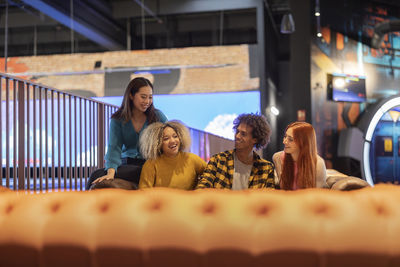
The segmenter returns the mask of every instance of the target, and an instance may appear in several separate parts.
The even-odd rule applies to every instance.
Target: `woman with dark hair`
[[[130,181],[137,186],[139,181],[141,168],[145,161],[140,153],[139,144],[139,137],[142,131],[149,125],[157,121],[166,122],[167,118],[162,112],[154,108],[153,103],[153,85],[148,79],[141,77],[137,77],[130,81],[125,91],[122,104],[118,110],[111,116],[109,141],[105,161],[105,169],[99,169],[92,174],[85,188],[88,189],[92,186],[107,180],[111,180],[115,177]]]
[[[317,148],[315,131],[311,124],[304,122],[295,122],[288,125],[285,131],[285,135],[283,140],[284,150],[276,153],[273,156],[273,161],[275,166],[276,176],[276,182],[283,190],[292,190],[317,187],[322,188],[327,187],[326,182],[326,169],[324,161],[321,157],[317,155]]]
[[[198,176],[202,174],[206,166],[206,162],[198,156],[192,153],[183,151],[190,147],[190,137],[189,130],[183,124],[178,121],[170,121],[163,123],[158,122],[151,125],[144,130],[140,138],[140,146],[143,157],[147,159],[143,167],[140,178],[139,189],[155,187],[167,187],[188,190],[194,189],[197,183]]]

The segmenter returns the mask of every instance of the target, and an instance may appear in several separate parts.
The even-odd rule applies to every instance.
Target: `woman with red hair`
[[[314,129],[311,124],[304,122],[295,122],[288,125],[285,131],[285,135],[283,140],[284,150],[276,153],[273,156],[273,161],[275,165],[276,177],[276,182],[282,190],[293,190],[318,187],[320,188],[327,187],[326,182],[326,169],[324,161],[317,153],[316,137]]]

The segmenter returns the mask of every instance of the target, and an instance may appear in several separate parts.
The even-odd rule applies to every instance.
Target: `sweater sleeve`
[[[326,183],[326,177],[327,179],[326,171],[326,167],[323,159],[322,159],[319,155],[317,159],[316,176],[316,187],[319,188],[328,188],[328,186]]]
[[[195,167],[195,171],[198,178],[203,173],[207,165],[207,164],[203,159],[198,156],[194,154],[193,153]]]
[[[275,186],[279,186],[280,184],[280,177],[282,170],[281,153],[284,153],[282,151],[275,153],[272,158],[275,167],[274,174],[274,180]]]
[[[197,184],[196,189],[211,188],[213,187],[214,181],[216,177],[218,161],[216,156],[213,156],[208,163],[203,173],[200,177],[199,179],[199,183]]]
[[[113,168],[116,170],[121,164],[122,140],[123,140],[122,135],[121,123],[115,119],[111,119],[110,126],[109,141],[105,158],[105,167],[107,171],[109,168]]]
[[[139,189],[150,188],[154,187],[155,181],[155,174],[156,176],[155,169],[155,164],[154,160],[147,160],[143,166],[141,172],[139,184]]]

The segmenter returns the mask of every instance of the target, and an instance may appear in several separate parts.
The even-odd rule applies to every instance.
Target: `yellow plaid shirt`
[[[234,150],[224,151],[213,156],[209,161],[206,168],[200,178],[196,189],[208,188],[231,189],[233,180],[234,168]],[[272,163],[259,157],[254,151],[254,161],[249,180],[249,189],[262,188],[274,188],[274,167]]]

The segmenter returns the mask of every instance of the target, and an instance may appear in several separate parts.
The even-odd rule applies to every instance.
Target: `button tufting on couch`
[[[71,192],[30,195],[24,193],[6,192],[0,193],[0,266],[206,266],[400,266],[400,187],[379,184],[378,186],[347,192],[324,189],[310,189],[291,192],[269,190],[233,192],[229,191],[207,190],[189,192],[167,189],[154,189],[142,191],[129,191],[113,189],[98,190],[89,192]]]

